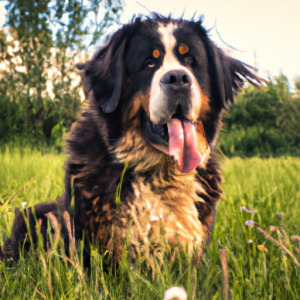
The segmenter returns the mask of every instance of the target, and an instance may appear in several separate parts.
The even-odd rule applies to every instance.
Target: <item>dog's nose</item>
[[[175,88],[189,87],[191,84],[191,78],[187,72],[183,70],[174,70],[167,72],[161,79],[161,84],[165,86],[165,87],[172,88],[177,89]]]

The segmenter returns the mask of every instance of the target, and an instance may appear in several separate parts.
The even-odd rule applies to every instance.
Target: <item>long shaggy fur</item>
[[[71,199],[71,182],[73,183],[75,210],[74,221],[76,239],[85,238],[86,252],[85,263],[89,266],[89,243],[95,243],[103,253],[106,252],[119,261],[127,238],[129,243],[129,257],[135,259],[137,252],[144,253],[160,249],[159,240],[162,234],[166,241],[175,247],[178,239],[183,246],[188,243],[191,250],[195,245],[201,253],[201,245],[203,241],[209,242],[215,220],[217,203],[221,196],[221,187],[222,178],[214,145],[219,130],[222,110],[232,104],[235,96],[246,80],[258,88],[262,80],[254,74],[252,68],[228,56],[211,41],[201,21],[174,20],[169,17],[165,18],[157,14],[145,20],[137,18],[117,31],[105,45],[87,62],[77,66],[83,73],[83,83],[87,100],[78,120],[72,127],[66,141],[66,150],[68,157],[65,164],[66,177],[65,182],[66,190],[64,194],[54,201],[40,204],[35,207],[35,215],[30,211],[23,214],[17,211],[11,239],[7,239],[2,256],[18,258],[18,247],[25,242],[28,250],[30,243],[28,236],[28,227],[33,235],[33,246],[36,246],[35,225],[34,220],[38,220],[45,240],[45,249],[47,242],[46,226],[48,213],[52,212],[61,223],[61,213],[69,210]],[[174,29],[173,35],[179,46],[182,42],[189,45],[189,56],[180,56],[175,45],[172,54],[179,67],[195,78],[202,104],[196,123],[196,133],[202,144],[198,144],[200,151],[205,151],[205,158],[195,169],[188,173],[181,173],[177,168],[174,159],[148,142],[144,129],[145,115],[151,119],[150,110],[152,79],[156,71],[163,67],[163,58],[167,50],[162,43],[160,28],[167,28],[171,23]],[[121,204],[116,204],[116,195],[125,165],[128,166],[122,183]],[[161,56],[156,61],[151,55],[154,46],[160,49]],[[149,50],[152,69],[144,64]],[[180,106],[174,116],[180,116]],[[29,221],[29,228],[25,221],[27,217]]]

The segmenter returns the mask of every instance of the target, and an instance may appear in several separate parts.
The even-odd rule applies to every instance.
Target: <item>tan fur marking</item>
[[[205,220],[209,227],[211,226],[213,222],[214,216],[213,214],[210,215],[206,217],[206,220]]]
[[[123,115],[123,122],[125,125],[125,126],[130,124],[135,119],[138,112],[141,107],[142,103],[142,96],[138,95],[140,96],[137,96],[125,111]]]
[[[209,98],[205,95],[199,85],[198,84],[199,90],[199,91],[201,99],[201,103],[200,114],[198,114],[198,117],[202,120],[204,120],[206,116],[206,114],[210,111],[210,107],[209,102],[210,102]]]
[[[201,155],[202,157],[200,164],[200,165],[203,169],[205,167],[210,155],[210,147],[207,141],[204,130],[203,125],[201,121],[197,121],[196,126],[197,144],[197,149]]]
[[[193,95],[195,98],[199,97],[200,99],[199,105],[196,105],[193,110],[192,115],[188,116],[188,118],[194,122],[195,122],[200,119],[203,120],[208,112],[209,112],[210,108],[209,102],[210,102],[209,98],[204,94],[195,76],[194,76],[192,68],[188,65],[186,67],[189,71],[192,78],[192,81],[195,88],[192,91]]]
[[[133,127],[136,127],[140,125],[139,122],[136,117],[138,112],[142,106],[149,117],[150,115],[149,109],[150,93],[150,87],[146,92],[145,94],[139,93],[130,105],[125,111],[124,114],[123,121],[125,125],[125,129],[127,124]]]
[[[96,206],[99,200],[99,196],[97,197],[92,201],[94,207],[95,206]]]
[[[92,193],[91,193],[86,190],[82,190],[82,193],[84,197],[88,199],[92,197]]]
[[[113,216],[109,213],[106,215],[106,219],[110,221],[111,219],[112,221]]]
[[[129,166],[135,166],[136,172],[145,171],[156,166],[163,166],[166,159],[166,155],[147,144],[140,129],[136,128],[137,129],[132,129],[125,132],[123,137],[119,139],[115,146],[111,150],[114,154],[117,160],[124,163],[128,162]]]
[[[205,184],[209,189],[211,191],[215,193],[217,193],[219,192],[211,188],[209,184],[202,176],[198,175],[197,175],[201,181],[205,183]]]
[[[102,210],[104,211],[108,211],[110,207],[110,205],[109,204],[105,204],[104,206],[103,204]]]
[[[149,87],[145,94],[140,96],[141,101],[144,109],[149,117],[150,115],[150,89]]]

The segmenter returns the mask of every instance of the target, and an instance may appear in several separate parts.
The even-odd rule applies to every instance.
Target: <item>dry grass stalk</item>
[[[68,212],[66,211],[63,213],[63,217],[65,221],[67,227],[69,242],[69,252],[70,258],[72,261],[74,252],[75,246],[75,239],[73,235],[72,236],[71,221],[70,216]]]
[[[8,202],[11,203],[14,201],[15,197],[16,196],[18,195],[25,190],[26,185],[33,181],[33,178],[32,178],[24,184],[19,190],[14,193],[13,194],[9,199]]]
[[[300,266],[300,264],[294,255],[282,244],[275,239],[265,231],[261,228],[260,227],[256,227],[259,231],[263,233],[266,237],[272,241],[280,247],[288,254],[292,257],[294,261],[297,266]]]
[[[229,300],[229,283],[228,270],[227,257],[227,253],[226,248],[224,249],[220,249],[219,252],[219,256],[220,256],[223,273],[223,277],[224,289],[225,299],[228,300]]]

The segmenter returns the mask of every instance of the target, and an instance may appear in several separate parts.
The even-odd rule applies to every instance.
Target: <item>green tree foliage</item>
[[[295,82],[295,93],[299,99],[300,97],[300,77],[298,77]]]
[[[224,125],[219,142],[219,147],[221,151],[227,155],[234,155],[249,156],[258,155],[263,156],[289,154],[300,154],[300,99],[295,92],[294,96],[289,90],[287,78],[283,75],[274,80],[270,80],[264,88],[262,92],[250,86],[242,93],[238,97],[235,104],[228,113],[225,113],[223,119]]]
[[[111,1],[99,0],[89,0],[85,1],[75,0],[9,0],[6,7],[8,15],[6,27],[0,30],[0,102],[0,142],[5,142],[14,139],[34,139],[38,142],[55,142],[60,140],[66,128],[69,128],[76,117],[76,112],[81,104],[80,95],[80,80],[77,73],[76,79],[75,66],[78,59],[85,60],[84,55],[91,45],[100,45],[108,27],[119,22],[120,14],[122,10],[122,0]]]

